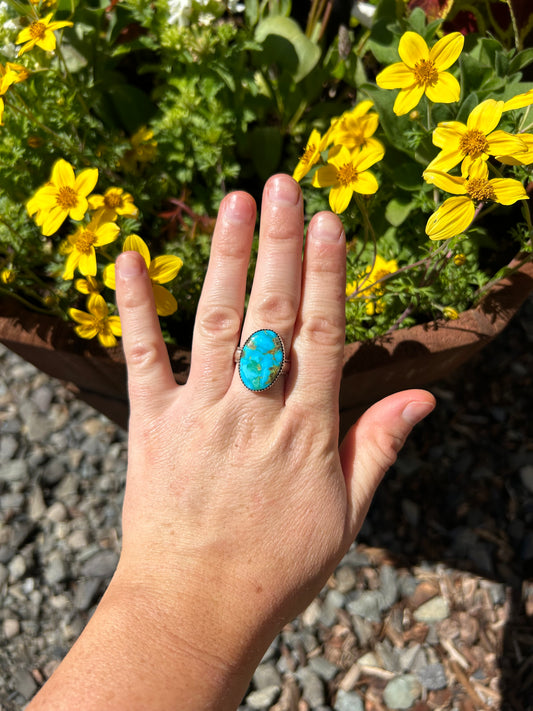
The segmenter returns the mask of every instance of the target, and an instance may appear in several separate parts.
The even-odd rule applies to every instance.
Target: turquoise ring
[[[242,347],[236,348],[234,360],[238,367],[240,379],[247,389],[254,392],[259,392],[269,389],[276,381],[280,375],[288,374],[290,364],[286,357],[285,347],[281,335],[270,329],[260,329],[251,334],[247,339]]]

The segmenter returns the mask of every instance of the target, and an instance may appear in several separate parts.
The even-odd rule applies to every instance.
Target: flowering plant
[[[167,341],[187,340],[206,266],[216,207],[227,190],[239,187],[259,196],[263,180],[277,170],[289,172],[301,183],[308,215],[328,207],[342,216],[348,238],[346,306],[348,340],[365,340],[393,329],[435,319],[453,317],[476,302],[518,253],[518,265],[531,257],[532,227],[528,203],[533,147],[531,124],[533,50],[528,47],[533,22],[529,16],[517,23],[518,0],[497,0],[506,12],[504,19],[474,14],[465,25],[460,1],[432,2],[381,0],[345,3],[345,17],[336,16],[334,2],[315,0],[304,11],[288,0],[256,0],[243,4],[211,0],[12,0],[0,3],[0,295],[11,295],[37,311],[51,312],[71,320],[81,338],[98,338],[104,346],[114,346],[121,327],[114,305],[114,260],[121,249],[137,249],[146,260]]]

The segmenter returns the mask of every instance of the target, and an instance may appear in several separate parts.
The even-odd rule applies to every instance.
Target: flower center
[[[347,163],[337,168],[337,180],[340,185],[345,186],[349,185],[353,180],[355,180],[358,174],[355,168],[352,163]]]
[[[120,194],[114,193],[109,193],[104,196],[104,203],[107,208],[112,209],[122,206],[122,198]]]
[[[68,186],[63,186],[59,188],[56,198],[57,204],[61,206],[64,209],[68,210],[76,206],[78,202],[78,196],[75,190]]]
[[[86,229],[82,230],[76,241],[76,247],[77,251],[84,254],[88,254],[96,241],[97,238],[95,233],[90,230]]]
[[[488,180],[483,178],[474,178],[467,180],[466,185],[467,193],[474,202],[485,202],[488,200],[496,201],[496,196],[493,188]]]
[[[479,129],[470,129],[460,138],[460,148],[464,155],[468,155],[475,159],[480,157],[483,153],[488,152],[489,145],[486,136]]]
[[[438,72],[433,62],[430,60],[421,59],[420,62],[416,63],[413,70],[417,83],[426,86],[431,86],[437,83],[438,77]]]
[[[31,23],[29,28],[30,34],[32,39],[38,40],[43,38],[45,34],[46,30],[46,25],[39,21],[35,21]]]

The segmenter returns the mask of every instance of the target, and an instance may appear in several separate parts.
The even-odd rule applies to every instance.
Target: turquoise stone
[[[282,341],[278,334],[272,330],[265,329],[254,332],[247,340],[242,348],[239,364],[239,372],[242,382],[250,391],[261,391],[271,387],[279,375],[283,366],[284,350]]]

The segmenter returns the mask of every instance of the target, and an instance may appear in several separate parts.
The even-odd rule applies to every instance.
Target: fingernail
[[[434,407],[434,403],[412,401],[404,409],[402,413],[403,418],[412,428],[433,411]]]
[[[138,276],[142,273],[143,265],[143,261],[141,255],[133,251],[128,251],[119,255],[116,262],[116,269],[118,270],[119,276],[125,279]]]
[[[289,176],[280,175],[271,179],[268,184],[268,194],[271,200],[272,200],[279,204],[296,205],[300,199],[301,193],[299,185]]]
[[[224,216],[232,222],[240,224],[248,224],[255,219],[255,205],[250,196],[244,193],[232,193],[225,198],[224,205]]]
[[[316,215],[311,224],[311,234],[314,239],[324,242],[338,242],[343,235],[344,231],[340,219],[333,214],[328,212],[324,212]]]

